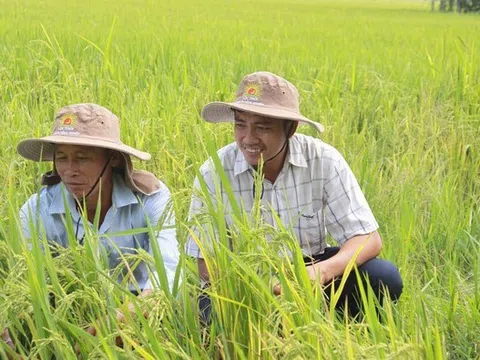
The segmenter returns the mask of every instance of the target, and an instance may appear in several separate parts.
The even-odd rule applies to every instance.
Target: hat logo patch
[[[54,135],[60,135],[77,136],[80,134],[79,133],[75,128],[77,124],[77,118],[75,114],[65,114],[60,118],[58,122],[58,126],[54,133]]]
[[[264,105],[260,102],[260,98],[262,94],[262,90],[259,84],[255,83],[250,83],[246,84],[244,89],[244,93],[239,102],[253,104],[257,104]]]
[[[62,123],[64,124],[62,125],[71,125],[72,123],[73,122],[71,117],[68,117],[64,119]]]

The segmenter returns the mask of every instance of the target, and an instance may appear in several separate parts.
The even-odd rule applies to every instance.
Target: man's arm
[[[24,235],[25,239],[30,240],[32,236],[31,235],[31,229],[32,225],[36,226],[35,216],[37,215],[39,200],[38,194],[34,194],[25,202],[19,211],[19,217],[23,235]]]
[[[197,258],[197,262],[199,275],[202,280],[208,283],[209,279],[209,275],[206,263],[204,259],[202,258]]]
[[[205,170],[201,173],[208,189],[208,194],[203,193],[198,176],[195,178],[193,188],[188,219],[194,223],[191,230],[195,236],[189,236],[185,245],[185,252],[190,256],[197,259],[198,272],[202,285],[209,282],[209,275],[206,262],[202,257],[201,251],[197,242],[199,239],[204,240],[204,244],[208,245],[211,240],[208,235],[208,231],[206,228],[202,228],[204,221],[202,218],[206,208],[204,198],[208,197],[213,204],[217,203],[213,185],[214,181],[209,170]]]
[[[377,231],[378,225],[355,176],[342,155],[334,147],[327,146],[324,151],[323,155],[322,170],[325,181],[323,187],[324,196],[325,224],[327,231],[337,242],[340,246],[339,252],[331,258],[308,267],[308,272],[311,279],[318,279],[322,284],[326,284],[336,277],[342,276],[349,262],[355,257],[355,264],[358,266],[375,257],[380,253],[382,246],[382,240]]]
[[[328,283],[337,277],[342,276],[349,262],[355,257],[355,264],[358,266],[375,257],[381,252],[382,246],[382,240],[378,232],[376,231],[365,235],[358,235],[351,238],[344,243],[337,254],[330,258],[307,267],[307,271],[309,275],[310,279],[319,281],[323,285]]]
[[[161,191],[148,197],[145,201],[145,210],[148,215],[150,223],[152,227],[161,227],[161,230],[155,233],[156,237],[150,240],[150,244],[148,250],[149,254],[154,258],[154,252],[152,243],[156,242],[162,257],[164,265],[165,273],[170,291],[172,291],[180,256],[176,237],[175,218],[175,214],[170,192],[165,184],[161,183]],[[151,280],[149,279],[142,290],[153,289],[154,287]],[[152,275],[158,282],[158,275],[155,268],[152,271]]]
[[[146,198],[144,205],[145,212],[146,212],[151,226],[156,227],[159,221],[163,221],[162,228],[151,241],[156,241],[162,257],[169,289],[172,290],[177,267],[179,260],[179,252],[176,238],[175,221],[175,215],[171,205],[171,196],[167,187],[162,183],[161,185],[163,190]],[[137,297],[140,299],[147,296],[153,292],[153,287],[152,280],[148,279],[142,291]],[[125,321],[124,307],[116,309],[116,316],[118,321],[123,322]],[[135,304],[129,301],[126,304],[126,310],[133,314],[135,313]],[[97,332],[95,326],[91,325],[86,331],[95,337]],[[149,244],[148,253],[153,257],[154,255],[152,243]],[[156,269],[152,269],[152,276],[158,280],[158,276]],[[148,318],[148,309],[142,309],[144,318]],[[79,349],[76,344],[76,350],[78,354]]]

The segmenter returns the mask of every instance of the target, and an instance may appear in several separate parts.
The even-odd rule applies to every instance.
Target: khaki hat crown
[[[54,124],[53,135],[64,136],[77,136],[88,137],[107,140],[117,143],[121,143],[120,138],[120,133],[118,117],[104,107],[94,104],[77,104],[66,106],[60,109],[56,115]]]
[[[151,156],[147,153],[133,148],[124,144],[120,139],[120,130],[118,117],[109,110],[97,104],[83,103],[65,106],[58,111],[55,118],[52,135],[41,138],[37,138],[27,139],[20,142],[17,147],[19,154],[28,159],[35,161],[49,161],[53,160],[53,156],[55,144],[65,144],[98,147],[114,150],[136,157],[143,160],[149,160]]]
[[[255,104],[262,106],[275,107],[281,109],[289,110],[293,112],[300,113],[299,106],[299,94],[295,86],[286,80],[274,74],[267,72],[257,72],[244,77],[237,91],[235,103]]]
[[[259,71],[248,75],[243,78],[237,90],[235,100],[229,103],[225,102],[213,102],[206,105],[202,110],[202,117],[209,122],[225,122],[234,121],[234,111],[236,110],[248,112],[259,115],[282,120],[290,120],[297,121],[302,124],[308,124],[315,128],[320,133],[324,131],[324,126],[309,119],[301,114],[299,106],[299,93],[295,86],[288,81],[279,76],[269,72],[263,71]]]

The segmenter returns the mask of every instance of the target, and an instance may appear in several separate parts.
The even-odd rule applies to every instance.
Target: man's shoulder
[[[38,192],[31,195],[23,205],[20,211],[26,214],[30,212],[38,212],[42,213],[48,209],[54,198],[61,190],[61,184],[59,183],[57,184],[41,188]]]
[[[169,197],[171,193],[170,190],[166,184],[159,179],[157,177],[158,185],[159,185],[158,189],[152,192],[153,193],[145,194],[140,192],[132,191],[133,195],[134,193],[142,202],[149,201],[155,201],[156,199],[160,199],[164,197]]]
[[[222,166],[225,170],[233,169],[238,153],[238,145],[234,142],[223,147],[216,152]],[[201,165],[200,169],[200,173],[204,176],[212,172],[215,168],[214,162],[211,156]]]
[[[306,135],[302,134],[295,134],[292,138],[292,150],[301,153],[304,157],[308,164],[309,163],[317,161],[335,162],[342,158],[342,157],[339,151],[331,145],[324,142],[321,139]]]
[[[139,201],[129,207],[127,211],[130,211],[135,220],[143,223],[146,215],[154,226],[162,216],[174,216],[173,204],[170,191],[166,184],[161,181],[162,180],[157,179],[159,183],[159,189],[150,194],[145,194],[137,192],[134,193]]]

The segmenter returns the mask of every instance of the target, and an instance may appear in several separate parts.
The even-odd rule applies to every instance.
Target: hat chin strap
[[[86,200],[88,196],[92,195],[91,194],[98,184],[101,178],[104,174],[107,168],[107,167],[111,160],[113,156],[113,151],[105,163],[102,170],[97,178],[96,182],[95,183],[91,188],[87,194],[82,199]],[[75,235],[75,237],[80,244],[83,245],[85,235],[81,238],[83,239],[78,240],[78,234],[81,217],[77,220]]]
[[[90,196],[98,184],[101,178],[104,174],[113,156],[113,152],[112,152],[106,162],[96,181],[89,191],[83,198],[86,200],[88,196]]]
[[[288,144],[290,132],[292,131],[294,125],[293,122],[287,133],[286,132],[287,137],[282,147],[276,154],[265,161],[264,162],[265,165],[268,161],[271,161],[277,157],[278,155],[282,153],[285,148],[289,149],[288,148]],[[253,194],[252,194],[254,199],[255,198],[256,190],[255,182],[254,180],[253,187],[253,191],[252,189]],[[260,198],[261,199],[263,198],[264,190],[264,186],[262,181],[262,184]],[[256,172],[258,167],[259,166],[253,166]]]
[[[60,176],[59,175],[56,170],[55,161],[55,153],[54,151],[53,158],[53,170],[46,173],[42,175],[42,179],[41,181],[42,185],[48,185],[46,186],[54,185],[60,182],[61,180]],[[96,182],[94,184],[83,198],[85,199],[89,196],[91,195],[91,194],[98,184],[101,178],[104,174],[112,158],[114,153],[112,152],[102,168],[102,170],[97,178]]]
[[[275,155],[264,161],[264,164],[275,159],[278,155],[282,153],[285,148],[288,147],[289,136],[291,131],[292,131],[294,124],[292,123],[289,130],[286,133],[287,138],[286,139],[282,147]],[[253,166],[254,169],[257,170],[258,166],[257,164],[257,166]]]

